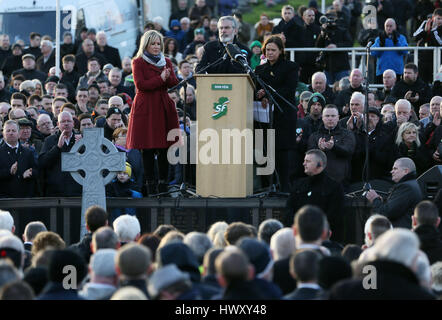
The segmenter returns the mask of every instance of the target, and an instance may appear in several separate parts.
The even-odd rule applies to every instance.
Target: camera
[[[336,18],[335,16],[330,16],[324,15],[319,18],[319,22],[321,25],[326,24],[328,25],[335,24],[337,19]]]

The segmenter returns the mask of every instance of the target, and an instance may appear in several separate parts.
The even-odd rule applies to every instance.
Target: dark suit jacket
[[[50,68],[55,66],[55,50],[56,49],[52,50],[51,54],[45,64],[43,55],[39,57],[36,61],[36,69],[46,74],[49,72]]]
[[[204,45],[204,53],[200,62],[196,68],[196,73],[199,73],[201,69],[216,61],[219,58],[226,54],[226,50],[223,44],[218,40],[214,40],[209,42]],[[236,62],[232,61],[228,56],[225,60],[218,64],[207,69],[206,72],[210,74],[230,74],[236,74],[245,73],[242,66]],[[241,50],[245,50],[248,54],[247,55],[247,59],[250,63],[250,61],[252,54],[248,47],[238,42],[234,41],[234,42]]]
[[[417,182],[414,174],[410,173],[403,177],[398,183],[394,185],[388,196],[388,197],[384,204],[380,198],[376,198],[373,202],[373,211],[387,217],[391,222],[394,227],[400,227],[410,229],[411,227],[411,216],[415,207],[423,198],[422,192]]]
[[[316,298],[321,291],[322,290],[310,288],[299,288],[297,289],[291,293],[285,296],[284,295],[284,300],[312,300],[316,299]]]
[[[119,50],[116,48],[107,45],[105,46],[104,46],[102,51],[100,48],[96,47],[96,51],[100,54],[106,58],[107,62],[111,64],[115,67],[117,67],[121,69],[121,59],[120,57]]]
[[[59,132],[46,138],[38,159],[39,165],[41,169],[45,170],[45,179],[44,183],[45,187],[45,196],[79,196],[82,192],[82,187],[74,180],[69,172],[61,172],[61,152],[69,152],[75,143],[75,139],[74,134],[71,138],[69,145],[64,144],[60,150],[57,145],[60,134]]]
[[[31,150],[20,145],[19,146],[16,155],[5,142],[0,145],[0,197],[12,197],[10,198],[18,197],[32,197],[34,194],[35,181],[38,176],[38,168],[35,159]],[[32,168],[32,177],[25,179],[23,178],[23,174],[28,168]],[[17,161],[18,163],[18,167],[15,175],[11,175],[10,170],[11,166]]]

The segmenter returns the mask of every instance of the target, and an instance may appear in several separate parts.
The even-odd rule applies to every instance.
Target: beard
[[[225,35],[225,36],[220,35],[220,40],[222,43],[233,42],[234,35],[229,36]]]

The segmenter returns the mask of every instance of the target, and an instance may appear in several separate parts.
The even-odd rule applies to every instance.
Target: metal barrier
[[[263,220],[271,218],[282,218],[281,214],[286,207],[287,198],[282,197],[278,198],[270,197],[268,198],[245,198],[241,199],[229,198],[107,198],[108,213],[113,208],[136,208],[142,232],[153,232],[160,223],[173,224],[173,220],[176,219],[177,211],[183,214],[182,218],[185,222],[185,230],[206,232],[208,227],[207,220],[207,214],[210,209],[250,209],[252,224],[257,228]],[[49,223],[48,229],[61,235],[67,245],[78,240],[70,235],[70,223],[71,209],[81,207],[81,198],[8,198],[0,200],[0,208],[4,210],[10,210],[16,225],[16,233],[19,237],[25,226],[18,225],[18,215],[22,213],[15,210],[32,209],[48,209]],[[362,243],[364,218],[360,218],[356,207],[365,208],[367,202],[354,197],[347,196],[343,206],[347,222],[344,243]],[[64,223],[60,231],[57,227],[57,222],[59,215],[63,216]],[[198,214],[196,225],[193,220],[194,213]]]
[[[356,68],[356,56],[366,56],[366,47],[347,47],[345,48],[335,48],[331,49],[323,48],[286,48],[285,51],[290,53],[290,60],[295,62],[295,52],[322,52],[320,51],[329,52],[348,52],[351,61],[350,65],[352,70]],[[369,49],[372,51],[413,51],[414,57],[414,64],[418,65],[418,52],[424,50],[426,51],[431,50],[433,51],[433,82],[441,64],[441,52],[440,50],[442,47],[377,47]],[[362,63],[362,73],[365,74],[365,63]]]

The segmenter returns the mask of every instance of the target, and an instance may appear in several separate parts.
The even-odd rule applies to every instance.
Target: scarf
[[[161,54],[157,56],[155,56],[151,54],[146,51],[144,51],[142,56],[145,61],[159,68],[165,67],[166,63],[165,57],[163,53],[159,53]]]

